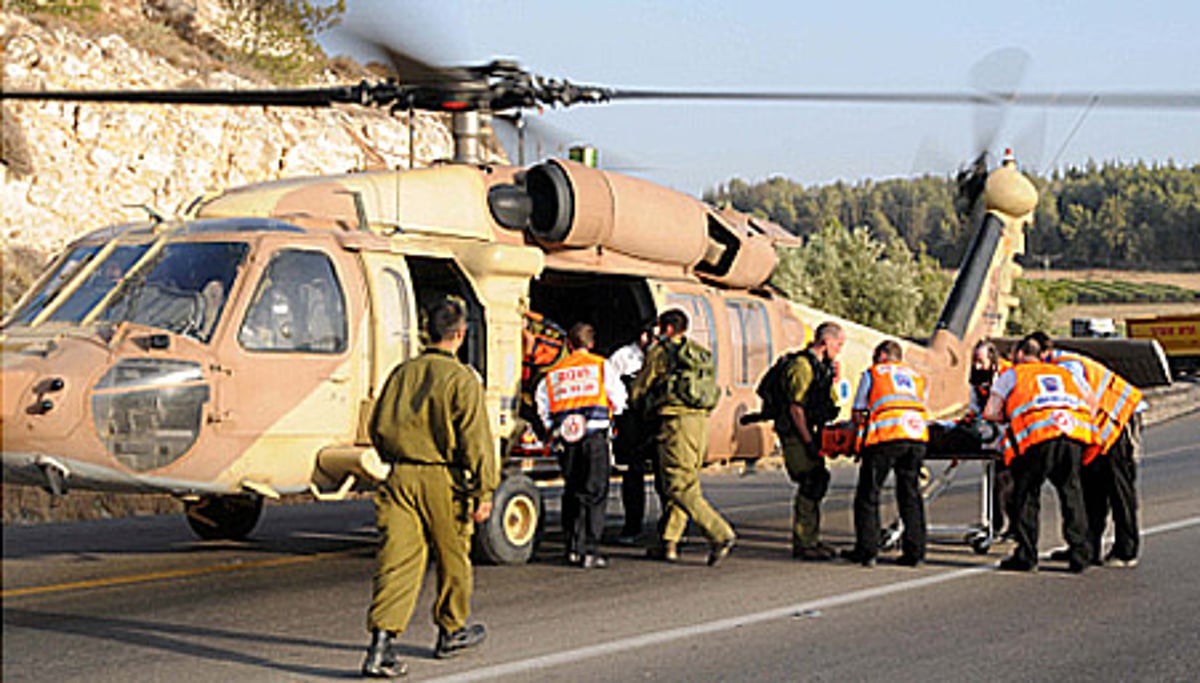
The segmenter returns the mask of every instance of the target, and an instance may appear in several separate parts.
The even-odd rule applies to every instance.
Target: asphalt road
[[[848,564],[801,564],[788,558],[791,488],[780,471],[706,476],[705,488],[738,529],[742,541],[728,561],[714,570],[704,566],[705,546],[697,540],[684,548],[684,563],[673,566],[647,561],[632,549],[611,547],[612,567],[588,572],[559,565],[560,541],[552,532],[530,566],[477,568],[476,618],[489,626],[489,640],[480,651],[447,662],[431,659],[435,630],[429,619],[429,584],[403,642],[412,679],[629,681],[964,680],[1198,680],[1195,654],[1200,648],[1200,573],[1194,568],[1200,556],[1200,413],[1150,428],[1140,475],[1145,553],[1138,569],[1094,569],[1078,577],[1047,561],[1036,575],[1012,575],[992,569],[1010,547],[1001,543],[982,556],[959,542],[932,545],[928,564],[913,570],[884,561],[871,570]],[[363,651],[374,546],[370,504],[359,502],[270,508],[251,541],[244,543],[195,542],[182,518],[147,518],[3,529],[3,681],[282,681],[356,678]],[[962,524],[978,518],[979,490],[972,465],[964,465],[953,487],[928,509],[931,524]],[[839,469],[824,512],[828,540],[846,546],[852,537],[849,507],[854,471]],[[1043,551],[1058,545],[1057,503],[1048,487],[1043,503]]]

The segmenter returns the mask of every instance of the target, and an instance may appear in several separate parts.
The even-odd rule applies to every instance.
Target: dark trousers
[[[564,479],[564,490],[562,500],[562,521],[567,552],[581,555],[594,554],[597,550],[604,530],[610,471],[608,434],[606,430],[587,434],[578,442],[571,444],[563,444],[559,459]]]
[[[1080,474],[1083,445],[1064,436],[1031,446],[1012,461],[1011,468],[1014,479],[1014,502],[1019,513],[1014,531],[1017,546],[1012,557],[1036,565],[1038,560],[1040,496],[1042,486],[1047,479],[1055,486],[1059,499],[1062,522],[1062,534],[1069,547],[1070,562],[1085,565],[1092,557],[1080,479]]]
[[[648,471],[653,475],[653,487],[659,499],[661,510],[663,493],[656,459],[636,458],[628,462],[626,471],[622,473],[622,501],[624,512],[624,523],[620,535],[634,537],[642,534],[646,505],[645,477]]]
[[[622,487],[621,492],[624,521],[620,536],[638,537],[642,533],[646,507],[645,477],[648,471],[653,475],[655,490],[662,500],[662,490],[658,472],[656,452],[653,441],[645,436],[646,428],[642,418],[628,411],[616,417],[617,433],[612,445],[616,462],[625,466],[626,470],[622,474]]]
[[[1011,469],[1001,461],[997,461],[993,463],[994,469],[993,488],[992,529],[994,534],[1011,533],[1015,526],[1015,521],[1019,515],[1015,505],[1013,492],[1014,484]]]
[[[1122,431],[1118,439],[1107,453],[1096,458],[1081,470],[1083,493],[1094,560],[1101,560],[1102,540],[1111,510],[1115,536],[1110,555],[1123,560],[1131,560],[1139,555],[1139,532],[1137,516],[1136,458],[1141,439],[1141,415],[1136,415]]]
[[[867,447],[862,453],[857,487],[853,505],[857,553],[864,557],[873,557],[878,554],[880,531],[879,499],[882,486],[889,473],[894,471],[897,504],[904,527],[901,542],[902,554],[907,557],[924,559],[926,546],[926,524],[923,501],[920,494],[918,479],[926,449],[926,443],[907,441],[893,441]]]

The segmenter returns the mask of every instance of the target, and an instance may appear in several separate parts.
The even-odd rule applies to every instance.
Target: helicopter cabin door
[[[391,371],[400,363],[415,355],[419,349],[416,312],[410,274],[405,259],[397,254],[364,252],[360,255],[364,261],[368,277],[370,307],[369,372],[370,384],[362,412],[364,420],[369,419],[373,403]]]
[[[755,390],[761,377],[768,370],[774,356],[773,341],[770,319],[766,305],[761,301],[748,298],[729,298],[725,302],[729,333],[732,377],[726,399],[732,404],[733,457],[755,458],[768,454],[773,447],[773,436],[766,433],[766,423],[740,425],[741,415],[757,410],[760,401]]]

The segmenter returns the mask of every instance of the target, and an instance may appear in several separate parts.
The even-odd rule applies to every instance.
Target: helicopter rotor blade
[[[972,88],[982,93],[995,92],[1017,93],[1028,67],[1030,60],[1029,54],[1020,48],[1010,47],[993,51],[974,64],[969,73],[969,83]],[[985,158],[989,152],[994,152],[995,144],[1011,111],[1011,100],[1002,100],[976,106],[972,113],[974,133],[974,143],[972,154],[976,159]]]
[[[890,92],[811,91],[807,92],[697,91],[611,89],[571,85],[575,88],[586,88],[597,96],[575,99],[561,104],[630,100],[752,101],[954,105],[959,104],[1008,104],[1016,106],[1198,109],[1200,105],[1200,93],[1179,92],[1015,93]],[[383,98],[371,90],[385,91],[388,84],[394,92],[406,89],[409,85],[376,83],[318,88],[278,89],[112,90],[0,90],[0,99],[28,100],[221,105],[322,107],[337,103],[378,104]]]
[[[81,102],[105,102],[135,104],[175,104],[225,106],[275,106],[328,107],[336,103],[370,104],[364,98],[367,94],[361,85],[320,88],[231,90],[227,89],[131,90],[26,91],[0,91],[0,99]]]
[[[1095,106],[1113,108],[1174,108],[1189,109],[1200,108],[1200,92],[1171,91],[1119,92],[1062,92],[1058,93],[1038,92],[1021,93],[1000,91],[974,93],[962,92],[894,92],[806,91],[793,92],[771,91],[694,91],[623,89],[616,88],[605,91],[610,100],[655,100],[804,102],[953,105],[962,104],[1006,104],[1016,106],[1040,106],[1073,107],[1095,103]]]

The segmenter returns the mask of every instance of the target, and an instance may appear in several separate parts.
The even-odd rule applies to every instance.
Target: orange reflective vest
[[[926,387],[924,378],[903,363],[895,362],[876,363],[869,368],[870,387],[868,393],[868,415],[861,442],[863,447],[894,441],[909,441],[928,442],[928,411],[925,403]]]
[[[1052,363],[1062,366],[1069,362],[1077,362],[1083,367],[1086,381],[1091,390],[1096,407],[1093,423],[1097,429],[1101,453],[1107,453],[1116,442],[1124,428],[1128,425],[1143,397],[1142,392],[1122,377],[1102,364],[1086,356],[1057,350],[1051,352]]]
[[[1016,364],[1009,372],[1015,373],[1015,383],[1004,404],[1004,411],[1009,423],[1010,441],[1004,455],[1006,464],[1011,464],[1014,457],[1025,454],[1031,446],[1063,436],[1090,447],[1098,445],[1097,433],[1091,421],[1091,412],[1084,396],[1078,389],[1070,372],[1055,365],[1037,362]],[[1084,461],[1090,461],[1094,457],[1096,448],[1089,448]]]
[[[577,417],[572,423],[575,429],[582,427],[588,432],[609,427],[611,410],[604,382],[604,358],[584,350],[576,350],[548,370],[545,377],[551,421],[557,429],[563,427],[569,415],[580,415],[584,422],[580,425]]]

